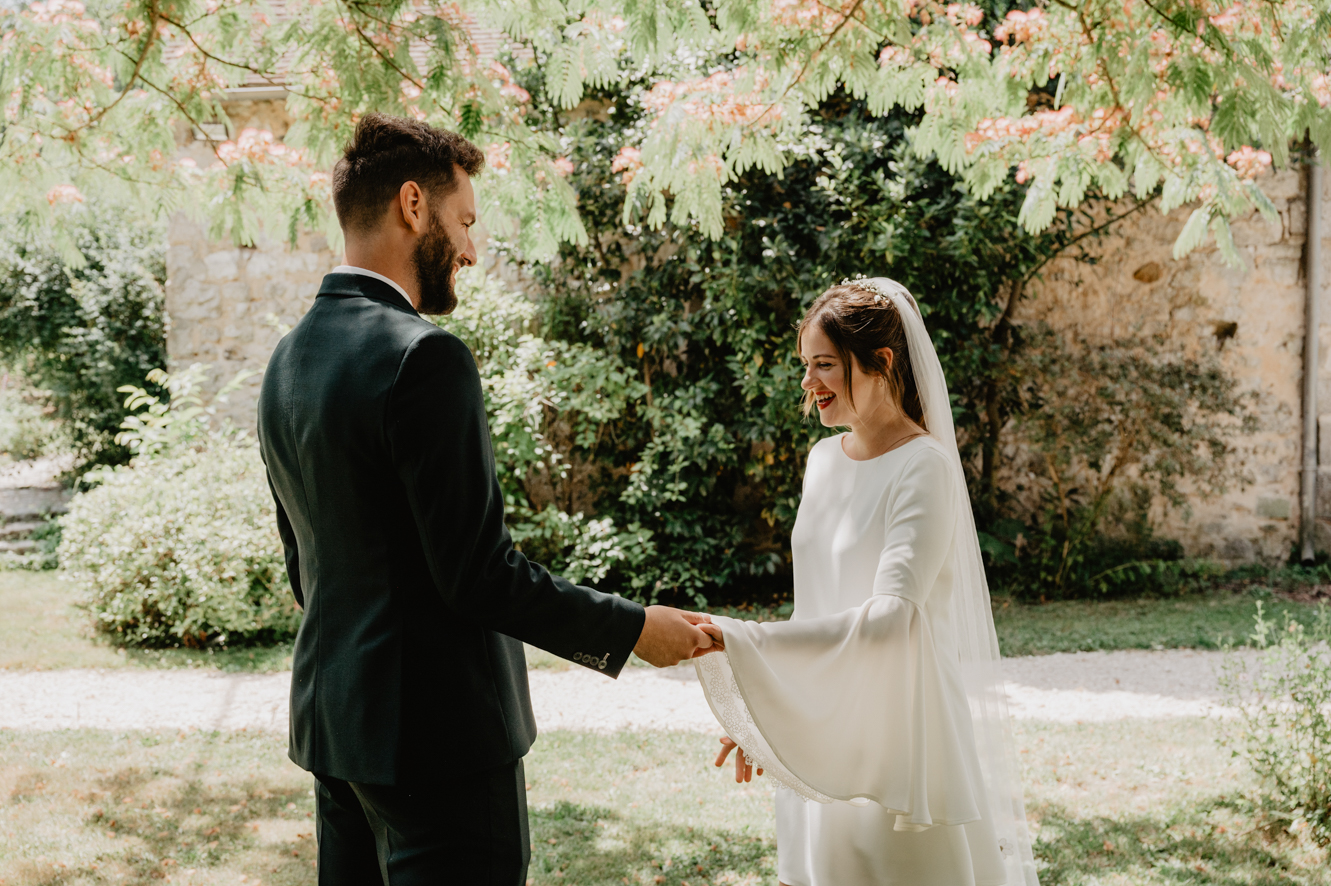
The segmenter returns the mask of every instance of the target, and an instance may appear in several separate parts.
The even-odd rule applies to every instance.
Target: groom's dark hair
[[[457,170],[474,177],[485,167],[485,156],[479,148],[462,136],[415,120],[370,112],[359,121],[352,139],[334,169],[332,192],[337,217],[344,231],[368,232],[377,226],[390,202],[395,199],[404,183],[415,180],[432,202],[450,193],[457,187]]]

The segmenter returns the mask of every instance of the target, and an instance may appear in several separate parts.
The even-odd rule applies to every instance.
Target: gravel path
[[[31,730],[91,728],[119,731],[134,729],[286,730],[289,674],[241,675],[182,670],[123,670],[0,671],[0,728]],[[1090,722],[1123,719],[1213,715],[1221,712],[1215,678],[1222,653],[1187,650],[1078,653],[1009,659],[1004,663],[1012,712],[1015,718],[1064,722]],[[580,669],[529,671],[535,713],[541,728],[602,732],[636,729],[714,732],[718,729],[690,665],[672,669],[627,668],[616,682]]]

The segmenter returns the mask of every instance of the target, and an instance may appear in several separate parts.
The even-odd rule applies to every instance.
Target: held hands
[[[645,661],[657,667],[665,667],[724,648],[720,628],[711,624],[710,615],[688,612],[665,606],[654,605],[646,607],[646,619],[634,652]]]
[[[713,764],[718,768],[723,766],[731,751],[736,751],[735,762],[735,783],[751,782],[754,774],[754,767],[747,762],[743,750],[729,736],[724,736],[719,739],[723,747]],[[760,776],[764,773],[762,768],[757,768],[756,774]]]

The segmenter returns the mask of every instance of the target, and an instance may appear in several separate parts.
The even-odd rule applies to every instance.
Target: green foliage
[[[793,326],[806,306],[827,286],[855,273],[889,274],[916,292],[954,387],[957,417],[969,453],[977,452],[990,411],[1005,421],[1016,401],[1009,396],[988,409],[990,393],[1007,370],[1007,347],[993,337],[992,327],[1018,293],[1013,286],[1074,240],[1073,217],[1039,237],[1028,234],[1017,223],[1022,191],[1005,186],[979,202],[936,163],[919,159],[910,142],[914,118],[879,119],[842,95],[829,100],[799,146],[801,157],[777,175],[754,170],[725,191],[723,236],[713,241],[693,226],[647,230],[622,224],[623,184],[610,172],[621,144],[644,124],[643,93],[649,79],[627,71],[617,88],[602,92],[587,115],[567,122],[538,75],[520,81],[533,97],[532,123],[559,133],[575,166],[571,179],[591,239],[587,246],[564,246],[558,263],[530,262],[514,252],[540,291],[524,319],[551,348],[556,341],[593,349],[627,370],[638,386],[619,417],[607,422],[596,448],[595,513],[650,532],[657,554],[635,574],[655,593],[675,591],[714,602],[769,595],[788,585],[789,543],[808,447],[829,432],[798,411],[801,370],[795,355]],[[494,433],[502,448],[515,425],[498,415]]]
[[[23,218],[9,218],[0,229],[0,362],[21,374],[54,408],[52,416],[62,421],[77,453],[94,463],[118,463],[128,458],[128,452],[113,441],[124,412],[117,390],[122,385],[142,381],[147,372],[166,361],[164,296],[165,238],[161,226],[131,223],[127,215],[111,207],[88,207],[70,211],[66,231],[76,252],[70,256],[52,234]]]
[[[36,545],[33,550],[26,552],[6,552],[3,556],[3,566],[14,569],[39,571],[52,570],[59,568],[58,550],[62,536],[62,528],[59,519],[51,519],[45,521],[32,531],[30,538]]]
[[[70,451],[72,444],[64,424],[51,416],[54,411],[40,391],[34,389],[19,376],[11,375],[4,382],[4,387],[0,392],[0,450],[14,460],[28,460]]]
[[[524,511],[510,517],[512,535],[517,546],[533,559],[572,581],[600,585],[616,570],[618,580],[627,584],[625,591],[634,596],[643,583],[638,571],[656,554],[650,533],[634,525],[618,532],[612,518],[590,519],[580,513],[569,515],[550,503],[542,512]]]
[[[1259,601],[1251,641],[1262,653],[1252,666],[1240,657],[1230,657],[1223,668],[1222,685],[1228,702],[1238,711],[1237,728],[1226,738],[1235,755],[1246,758],[1261,781],[1256,803],[1267,817],[1269,829],[1307,837],[1320,846],[1331,845],[1331,646],[1331,608],[1323,603],[1313,624],[1308,627],[1287,615],[1282,626],[1265,617]]]
[[[1019,359],[1024,362],[1015,440],[1026,451],[1026,481],[1009,496],[1008,511],[1026,512],[1026,521],[996,520],[982,538],[998,584],[1019,597],[1107,596],[1145,592],[1170,593],[1195,585],[1201,576],[1176,542],[1154,538],[1148,514],[1153,501],[1162,500],[1178,508],[1186,504],[1180,482],[1199,497],[1220,492],[1233,477],[1229,454],[1234,437],[1256,430],[1249,397],[1238,392],[1236,381],[1224,372],[1214,351],[1191,356],[1170,350],[1164,338],[1125,338],[1106,345],[1064,342],[1047,330],[1031,332]]]
[[[629,593],[639,594],[644,584],[640,569],[656,552],[651,533],[636,523],[620,526],[612,518],[594,515],[595,489],[602,481],[598,455],[615,424],[646,391],[613,355],[581,343],[544,339],[532,333],[536,308],[529,300],[508,290],[502,282],[476,271],[459,275],[459,309],[439,323],[467,342],[479,364],[497,463],[513,540],[528,556],[572,580],[614,584]]]
[[[208,411],[193,394],[203,372],[197,366],[179,380],[158,372],[158,383],[179,398],[164,402],[140,389],[131,391],[127,402],[147,408],[125,422],[126,443],[143,453],[128,465],[101,469],[88,476],[97,486],[75,497],[62,521],[63,535],[58,552],[60,561],[82,592],[81,606],[89,613],[95,630],[117,645],[149,647],[221,647],[272,642],[293,637],[301,616],[291,594],[264,467],[253,439],[235,431],[210,429]],[[182,409],[179,416],[173,415],[172,404]]]
[[[955,418],[994,577],[1034,597],[1150,591],[1178,592],[1207,581],[1207,568],[1183,560],[1178,544],[1153,538],[1145,506],[1157,495],[1177,502],[1177,483],[1217,489],[1228,479],[1228,441],[1246,423],[1243,400],[1212,354],[1183,355],[1144,335],[1093,347],[1011,322],[1028,284],[1052,257],[1078,250],[1124,214],[1064,214],[1040,236],[1027,233],[1020,220],[1028,189],[1000,183],[981,201],[954,175],[916,150],[918,115],[878,116],[842,93],[829,97],[791,152],[798,156],[777,174],[751,169],[722,191],[723,234],[710,239],[700,225],[624,226],[622,207],[637,172],[620,151],[651,123],[649,86],[657,73],[628,70],[570,119],[546,84],[552,67],[538,50],[535,67],[519,81],[533,98],[528,124],[558,134],[574,167],[570,178],[591,240],[562,247],[559,262],[533,261],[515,248],[508,255],[535,281],[538,293],[517,318],[491,307],[485,313],[539,338],[522,345],[518,331],[492,348],[522,353],[523,372],[494,371],[492,414],[497,445],[525,479],[540,454],[539,475],[563,482],[582,475],[588,495],[573,506],[570,487],[541,496],[529,481],[509,499],[522,533],[551,501],[565,514],[588,513],[648,532],[656,554],[633,572],[638,587],[716,602],[762,598],[787,586],[790,529],[797,509],[806,451],[828,431],[798,412],[800,369],[794,350],[793,326],[812,299],[829,285],[856,273],[890,275],[915,292],[951,383]],[[590,424],[539,388],[594,354],[613,362],[613,375],[578,367],[575,377],[598,379],[615,406]],[[1000,445],[1011,440],[1014,419],[1025,451],[1052,462],[1058,482],[1013,490]],[[1110,513],[1123,530],[1106,539],[1101,532]],[[570,422],[582,422],[584,442],[574,444]],[[706,58],[666,64],[706,68]]]
[[[122,420],[115,442],[129,450],[138,459],[167,456],[205,447],[210,439],[219,437],[211,427],[218,405],[226,403],[229,396],[248,378],[254,375],[253,371],[241,371],[214,394],[210,403],[205,404],[200,390],[206,381],[209,367],[205,364],[195,363],[179,373],[169,374],[158,367],[147,374],[147,381],[166,394],[160,397],[134,385],[121,386],[118,391],[125,395],[124,408],[129,412]],[[233,428],[223,428],[220,433],[220,438],[239,437]]]
[[[526,251],[549,256],[559,242],[585,244],[589,235],[557,170],[562,145],[532,120],[530,101],[509,72],[481,60],[468,23],[497,24],[528,50],[521,63],[539,66],[551,108],[568,112],[619,81],[625,71],[653,72],[650,113],[629,140],[641,161],[620,208],[651,226],[695,227],[708,238],[725,237],[727,191],[754,174],[775,175],[804,160],[803,138],[829,96],[848,94],[875,116],[916,114],[914,147],[985,198],[1012,178],[1027,183],[1018,219],[1033,234],[1095,196],[1160,195],[1163,211],[1195,201],[1198,211],[1175,246],[1183,253],[1211,235],[1230,261],[1238,262],[1227,221],[1250,211],[1274,212],[1256,180],[1264,166],[1287,164],[1294,144],[1331,147],[1331,86],[1325,73],[1331,13],[1320,0],[1233,4],[1226,0],[1084,0],[1078,3],[984,3],[724,0],[675,4],[621,0],[477,0],[427,7],[403,0],[269,4],[261,0],[220,3],[92,0],[57,2],[0,5],[0,95],[7,96],[0,150],[0,203],[42,213],[104,188],[161,212],[182,207],[209,216],[214,232],[251,243],[262,224],[295,235],[301,227],[331,228],[326,170],[360,114],[378,109],[460,129],[494,149],[482,203],[495,230],[514,220]],[[290,151],[261,132],[232,132],[223,144],[194,143],[189,157],[176,156],[179,135],[227,119],[227,90],[247,82],[286,86]]]

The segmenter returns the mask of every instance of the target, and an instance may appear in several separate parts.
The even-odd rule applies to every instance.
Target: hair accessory
[[[848,286],[873,294],[875,303],[880,304],[891,301],[890,293],[874,280],[866,277],[860,273],[852,277],[843,278],[840,285]]]

